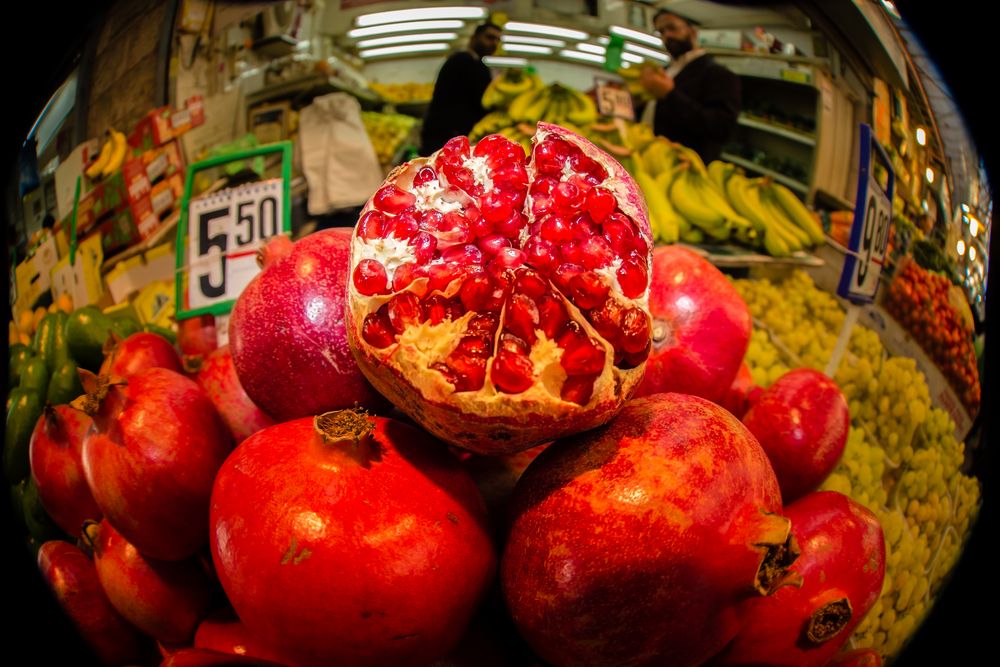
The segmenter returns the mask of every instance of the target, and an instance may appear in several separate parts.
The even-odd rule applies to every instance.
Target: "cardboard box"
[[[172,281],[174,275],[176,259],[173,244],[168,242],[150,249],[138,255],[119,262],[112,270],[105,275],[105,282],[112,297],[116,303],[124,302],[134,293],[155,281]]]
[[[56,199],[57,207],[57,218],[62,219],[70,215],[72,211],[77,178],[81,176],[81,198],[85,196],[90,186],[88,179],[82,176],[86,166],[99,151],[100,147],[98,139],[92,139],[79,144],[57,168],[55,174]]]
[[[13,310],[15,315],[25,310],[33,308],[35,304],[43,294],[51,289],[51,271],[57,266],[59,258],[55,237],[50,237],[40,244],[33,255],[20,262],[15,268],[15,283],[16,297]]]
[[[75,263],[71,266],[69,256],[63,256],[51,273],[52,294],[56,298],[65,293],[70,296],[75,307],[100,303],[105,297],[104,285],[100,271],[104,256],[99,235],[95,235],[79,244],[76,256]]]
[[[173,110],[167,106],[154,109],[147,113],[139,122],[128,138],[129,145],[136,151],[143,152],[162,145],[190,130],[205,123],[204,106],[201,96],[193,96],[186,100],[183,108]]]
[[[95,234],[99,234],[101,238],[101,247],[105,256],[110,256],[127,248],[142,239],[130,208],[128,207],[101,220],[87,236],[88,239]]]

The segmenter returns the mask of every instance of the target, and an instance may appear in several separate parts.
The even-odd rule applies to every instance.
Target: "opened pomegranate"
[[[314,233],[292,244],[284,236],[271,239],[261,253],[262,271],[251,281],[234,305],[230,321],[230,349],[241,385],[253,402],[280,422],[335,409],[360,405],[374,410],[384,408],[385,402],[362,375],[348,346],[345,325],[346,284],[349,272],[350,229],[331,229]]]
[[[75,536],[79,534],[86,520],[100,520],[102,514],[92,495],[84,474],[81,457],[84,439],[93,422],[90,417],[66,405],[54,406],[47,405],[31,436],[29,453],[31,472],[42,506],[55,523],[68,534]]]
[[[677,392],[699,396],[717,403],[721,402],[737,373],[748,347],[752,323],[749,310],[745,302],[724,274],[704,259],[688,249],[677,246],[660,246],[653,251],[650,308],[653,319],[653,343],[644,378],[636,395],[647,395],[663,392]]]
[[[195,382],[176,372],[161,368],[152,368],[131,377],[124,384],[85,372],[81,373],[86,394],[72,403],[93,418],[95,427],[87,434],[82,451],[83,468],[90,489],[105,518],[144,555],[163,560],[180,560],[192,555],[208,541],[208,505],[215,474],[233,446],[229,434],[208,398]]]
[[[98,578],[111,603],[120,614],[139,629],[161,642],[172,644],[188,643],[192,640],[199,622],[208,614],[214,589],[212,581],[194,557],[179,561],[159,561],[145,557],[105,520],[98,523],[88,523],[83,536],[93,549]]]
[[[228,344],[215,350],[200,361],[196,378],[197,383],[201,386],[218,411],[233,437],[234,442],[238,444],[254,433],[275,423],[273,419],[257,406],[248,396],[239,381]]]
[[[100,370],[100,374],[125,378],[150,368],[156,367],[165,368],[179,373],[183,372],[182,360],[171,343],[157,333],[139,332],[122,339],[112,332],[104,346],[105,358]]]
[[[539,122],[529,162],[518,145],[496,134],[484,138],[472,149],[465,137],[455,137],[430,158],[415,160],[396,169],[366,205],[355,229],[351,260],[349,338],[363,372],[397,407],[444,441],[482,454],[513,453],[559,436],[599,426],[617,413],[640,381],[650,346],[650,322],[647,305],[651,236],[644,202],[633,181],[618,163],[583,138],[558,126]]]
[[[776,667],[822,667],[844,646],[855,628],[881,595],[885,568],[885,547],[882,529],[876,517],[868,509],[844,495],[833,491],[822,491],[807,495],[785,507],[785,514],[792,522],[793,534],[801,553],[792,568],[801,578],[801,587],[783,587],[768,598],[748,600],[742,611],[743,624],[738,635],[712,665],[770,665]]]
[[[821,372],[806,367],[788,371],[757,396],[756,401],[741,420],[758,440],[768,456],[779,482],[785,505],[818,487],[836,466],[846,446],[850,424],[850,417],[846,399],[836,383]]]
[[[738,603],[771,592],[786,581],[788,564],[796,557],[788,519],[781,516],[780,492],[765,455],[750,433],[724,409],[699,397],[677,394],[659,394],[631,401],[608,426],[553,443],[530,464],[518,483],[511,499],[512,524],[501,563],[502,592],[520,633],[545,661],[558,665],[699,665],[723,648],[738,632]]]
[[[212,493],[211,547],[217,575],[235,611],[251,633],[272,650],[300,665],[426,665],[445,654],[457,643],[493,576],[495,561],[484,505],[473,481],[439,441],[402,422],[347,410],[277,424],[253,435],[239,445],[220,470]]]

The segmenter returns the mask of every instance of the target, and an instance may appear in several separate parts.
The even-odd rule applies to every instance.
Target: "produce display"
[[[482,98],[482,105],[484,109],[505,108],[517,97],[522,94],[541,89],[543,84],[540,78],[533,72],[516,68],[506,68],[491,80]]]
[[[434,84],[413,82],[389,84],[374,82],[369,84],[370,89],[380,95],[385,101],[395,103],[406,103],[425,102],[431,99],[433,92]]]
[[[981,390],[973,341],[974,333],[970,316],[967,320],[961,316],[959,308],[969,311],[964,296],[944,275],[923,269],[915,261],[909,261],[900,266],[891,283],[883,303],[887,311],[910,333],[943,373],[971,415],[979,412]]]
[[[396,113],[384,113],[369,111],[361,111],[361,117],[373,146],[380,164],[386,170],[395,164],[396,158],[404,144],[411,136],[419,120],[415,117]]]

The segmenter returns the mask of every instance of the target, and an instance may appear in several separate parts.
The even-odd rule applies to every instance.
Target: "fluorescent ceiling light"
[[[625,50],[641,55],[645,56],[651,59],[666,63],[669,62],[669,57],[664,53],[629,43],[624,44]]]
[[[970,246],[968,250],[969,254],[969,259],[973,261],[975,261],[976,257],[976,249],[974,246]]]
[[[578,43],[575,47],[576,50],[588,53],[591,53],[604,56],[606,51],[605,47],[586,43]]]
[[[622,53],[621,57],[623,61],[629,63],[640,64],[645,60],[643,58],[631,53]]]
[[[441,20],[437,21],[426,21],[389,24],[349,30],[346,34],[348,38],[354,39],[401,32],[416,32],[434,30],[454,30],[464,27],[464,22],[459,20]]]
[[[445,51],[450,49],[450,45],[443,43],[433,43],[429,44],[420,44],[393,46],[359,51],[359,55],[362,59],[397,54],[407,54],[417,52],[426,52]]]
[[[925,171],[925,176],[928,183],[934,183],[935,173],[933,169],[928,166]]]
[[[524,58],[518,57],[490,56],[486,56],[481,61],[489,67],[524,67],[528,65],[528,60]]]
[[[356,43],[357,48],[362,49],[387,45],[420,42],[452,41],[458,38],[458,33],[439,33],[423,33],[385,37],[363,40]]]
[[[662,47],[663,43],[659,38],[653,35],[620,26],[612,25],[609,31],[612,35],[617,35],[623,38],[656,47]]]
[[[520,43],[556,47],[565,47],[566,41],[545,38],[516,35],[505,35],[501,38],[504,44],[511,43]]]
[[[548,25],[519,22],[507,22],[504,27],[504,31],[515,32],[522,32],[531,33],[580,41],[588,39],[589,35],[585,32]]]
[[[599,44],[606,45],[610,43],[610,38],[607,36],[600,36],[596,38],[596,40]]]
[[[960,239],[957,241],[956,248],[957,253],[961,256],[965,254],[966,247],[964,241]]]
[[[973,217],[970,222],[970,233],[973,237],[977,237],[979,229],[979,221]]]
[[[370,14],[360,15],[355,18],[355,25],[362,27],[407,21],[415,21],[433,19],[483,19],[486,15],[486,9],[479,7],[450,7],[429,7],[381,12]]]
[[[917,128],[915,134],[918,145],[922,146],[926,146],[926,131],[922,128]]]
[[[970,209],[967,204],[963,204],[965,203],[961,204],[961,208],[963,212],[967,213],[971,210]]]
[[[574,50],[564,49],[559,52],[559,55],[566,58],[603,64],[606,57]]]
[[[504,45],[504,52],[546,54],[550,54],[553,52],[550,47],[515,44]]]

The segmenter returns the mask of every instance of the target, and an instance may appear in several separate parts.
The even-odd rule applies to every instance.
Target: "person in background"
[[[486,113],[481,103],[482,96],[491,80],[490,70],[482,61],[483,57],[495,53],[500,44],[501,30],[497,25],[487,22],[476,27],[466,50],[454,53],[446,60],[438,74],[430,104],[421,131],[421,155],[426,156],[439,149],[454,136],[467,135],[472,128]]]
[[[706,163],[719,158],[724,144],[729,138],[736,126],[741,104],[741,91],[739,78],[698,47],[696,22],[667,10],[659,10],[653,20],[655,31],[659,33],[672,60],[667,69],[649,65],[644,68],[640,76],[640,84],[653,99],[648,104],[642,117],[644,122],[651,122],[655,134],[661,135],[694,149]]]

